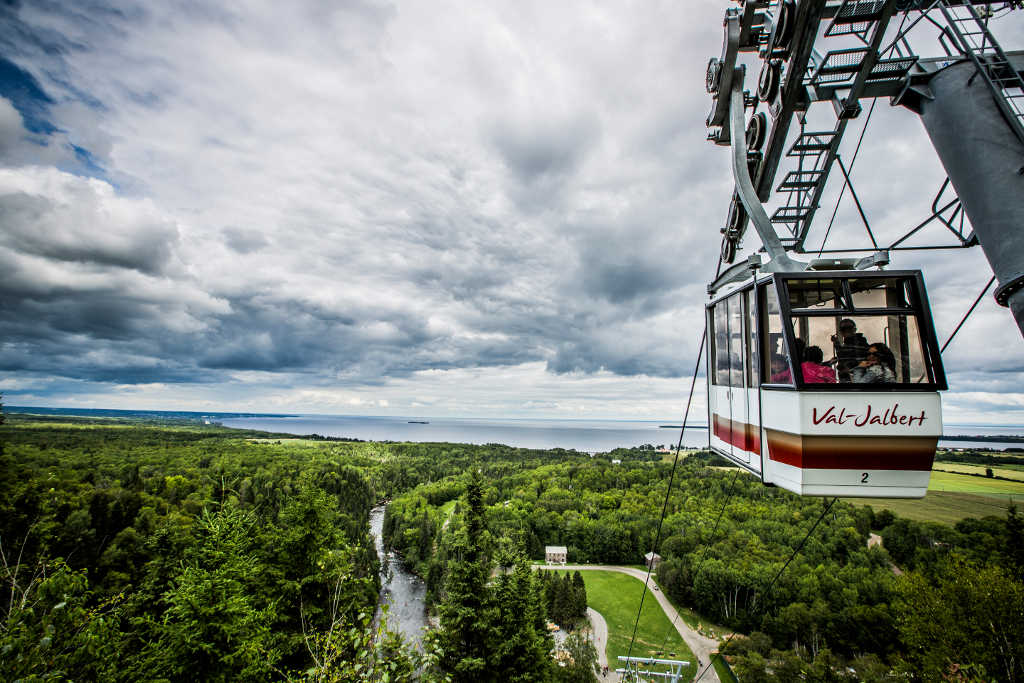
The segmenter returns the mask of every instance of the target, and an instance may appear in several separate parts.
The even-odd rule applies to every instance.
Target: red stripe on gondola
[[[902,470],[917,471],[931,471],[938,438],[905,436],[893,437],[876,436],[798,435],[766,428],[768,455],[771,460],[804,469]]]
[[[760,430],[757,426],[746,423],[731,420],[717,414],[713,414],[713,430],[716,437],[744,451],[750,452],[756,455],[760,455],[761,449],[761,443]]]

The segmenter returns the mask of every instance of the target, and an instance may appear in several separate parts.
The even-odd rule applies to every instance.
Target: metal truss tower
[[[999,282],[995,300],[1010,308],[1024,334],[1024,78],[1024,50],[1005,50],[990,28],[995,16],[1021,9],[1024,3],[953,0],[742,0],[725,12],[722,55],[709,61],[706,84],[713,101],[707,120],[710,141],[732,147],[735,189],[722,237],[722,262],[732,264],[748,224],[753,224],[766,254],[729,267],[708,290],[748,277],[751,270],[788,271],[827,266],[821,259],[802,262],[797,255],[812,252],[860,254],[861,258],[827,259],[828,263],[854,269],[886,265],[891,251],[981,246]],[[883,97],[918,114],[949,177],[933,198],[931,215],[892,242],[880,243],[870,225],[839,148],[849,124],[863,114],[863,101]],[[836,168],[864,224],[867,241],[856,249],[807,249],[806,242],[829,180]],[[810,108],[824,103],[832,106],[832,127],[807,128]],[[761,63],[756,82],[745,88],[746,67],[739,59],[741,53],[756,53]],[[938,55],[920,56],[907,38],[927,29],[934,36],[928,41]],[[942,243],[914,244],[929,226],[944,228]]]

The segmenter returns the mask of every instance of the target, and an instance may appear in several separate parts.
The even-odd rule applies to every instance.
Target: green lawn
[[[643,589],[643,582],[633,577],[619,572],[592,570],[581,571],[587,590],[588,605],[603,615],[607,623],[609,632],[607,652],[609,669],[613,670],[620,666],[617,656],[627,656]],[[691,663],[690,671],[695,672],[696,661],[695,657],[680,637],[653,595],[648,594],[644,599],[636,637],[632,650],[632,656],[652,656],[685,660]]]
[[[712,655],[712,661],[714,668],[722,683],[739,683],[738,679],[735,675],[731,668],[724,660],[721,655]]]

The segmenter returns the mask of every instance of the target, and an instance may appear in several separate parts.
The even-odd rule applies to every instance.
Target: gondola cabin
[[[802,495],[828,496],[914,498],[926,495],[937,441],[942,433],[940,390],[947,388],[921,272],[808,271],[762,275],[711,300],[707,307],[709,331],[708,378],[709,436],[711,449],[770,483]]]

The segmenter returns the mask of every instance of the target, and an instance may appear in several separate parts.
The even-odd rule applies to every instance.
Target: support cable
[[[737,467],[733,475],[728,492],[727,492],[720,509],[710,536],[709,540],[705,542],[701,557],[696,569],[693,571],[692,575],[695,580],[707,556],[710,546],[716,541],[718,527],[727,505],[732,496],[735,485],[741,470]],[[675,628],[676,619],[678,619],[679,612],[677,609],[676,616],[672,621],[661,646],[662,652],[666,649],[668,639]]]
[[[852,192],[852,181],[850,177],[865,135],[878,99],[876,96],[872,102],[849,165],[849,169],[844,169],[844,182],[837,199],[824,237],[817,257],[820,258],[826,244],[847,186],[849,184]],[[889,47],[878,52],[884,57],[896,50],[898,40],[894,40]],[[907,20],[906,12],[897,30],[897,38],[903,34],[904,26]],[[865,225],[867,225],[867,221],[864,217]],[[868,230],[870,235],[870,226]],[[872,234],[872,242],[874,238]]]
[[[782,567],[772,579],[764,593],[768,597],[775,584],[796,556],[802,549],[820,523],[832,508],[838,498],[833,498],[823,509],[821,514],[798,545]],[[712,666],[712,662],[710,660],[708,663],[694,679],[692,683],[697,683]],[[719,649],[719,652],[726,647],[736,634],[734,630]],[[751,604],[751,612],[756,601],[756,593],[754,599]]]
[[[877,102],[877,98],[873,98],[866,119],[850,162],[849,170],[844,175],[844,182],[841,188],[839,196],[836,200],[832,215],[829,222],[821,247],[819,248],[818,257],[820,258],[824,249],[838,211],[839,206],[849,182],[849,174],[852,170],[857,158],[866,131]]]
[[[627,657],[631,656],[632,650],[636,637],[639,623],[653,565],[653,553],[656,553],[660,542],[663,523],[665,518],[684,436],[689,414],[698,373],[707,338],[707,324],[705,316],[705,324],[700,343],[692,380],[678,442],[660,517],[652,550],[652,560],[649,564],[640,603],[635,621],[630,643],[627,653]]]
[[[940,354],[944,352],[966,321],[967,319],[973,312],[985,294],[995,281],[995,275],[993,275],[960,321],[949,337],[940,349]]]

